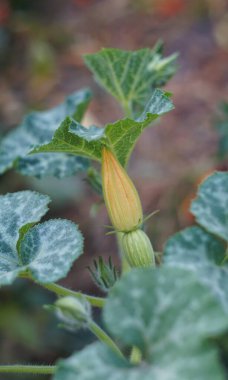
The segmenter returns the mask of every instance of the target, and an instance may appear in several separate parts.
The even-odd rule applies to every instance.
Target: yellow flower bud
[[[117,231],[127,232],[135,229],[141,225],[143,218],[142,207],[136,188],[126,172],[110,150],[104,147],[102,151],[102,184],[105,203],[112,223],[114,227]]]
[[[137,230],[127,233],[122,234],[121,243],[121,247],[124,255],[127,261],[131,267],[149,267],[155,265],[155,257],[152,245],[147,235],[142,230],[138,229]]]

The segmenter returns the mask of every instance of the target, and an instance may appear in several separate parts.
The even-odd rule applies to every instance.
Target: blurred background
[[[139,191],[145,213],[160,210],[147,224],[146,228],[156,250],[160,251],[169,236],[180,229],[195,222],[187,209],[202,178],[212,171],[228,169],[228,106],[223,103],[228,100],[228,4],[226,0],[64,0],[0,0],[0,132],[2,136],[19,124],[26,113],[32,110],[47,109],[63,101],[65,96],[87,85],[93,89],[94,97],[83,123],[102,125],[123,116],[120,108],[114,99],[102,90],[93,80],[92,76],[83,63],[82,54],[95,52],[104,47],[113,47],[131,50],[153,46],[159,38],[165,42],[165,55],[179,52],[177,73],[167,85],[166,90],[172,92],[176,109],[165,116],[155,126],[144,133],[137,145],[130,163],[129,171]],[[93,340],[92,336],[84,332],[74,335],[58,328],[56,318],[43,309],[41,305],[51,303],[55,298],[51,294],[30,283],[20,280],[11,287],[0,290],[0,363],[53,363],[57,357],[64,357]],[[99,205],[99,200],[82,176],[61,180],[50,178],[39,180],[10,171],[0,178],[0,194],[26,189],[33,189],[50,195],[53,201],[47,218],[56,217],[68,218],[78,223],[85,238],[85,254],[76,262],[67,279],[61,281],[63,285],[90,293],[101,295],[91,280],[87,267],[95,257],[101,255],[107,258],[111,255],[118,266],[118,259],[114,236],[105,236],[104,224],[108,223],[104,207]],[[0,380],[20,378],[16,376],[0,376]]]

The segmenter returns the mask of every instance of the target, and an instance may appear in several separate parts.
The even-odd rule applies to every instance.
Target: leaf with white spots
[[[37,281],[45,283],[56,281],[65,276],[72,265],[73,261],[82,254],[83,244],[83,237],[75,224],[66,220],[53,220],[40,224],[34,226],[48,210],[47,206],[50,201],[49,197],[30,191],[24,191],[16,193],[8,194],[0,197],[0,285],[6,285],[12,283],[17,276],[26,271]]]
[[[20,237],[20,230],[26,225],[38,222],[48,209],[48,205],[50,201],[49,197],[30,191],[23,191],[15,193],[11,193],[0,197],[0,284],[7,284],[12,282],[16,277],[20,271],[20,264],[17,249],[17,243]]]
[[[73,354],[70,358],[62,360],[57,363],[57,370],[53,380],[93,380],[97,379],[102,380],[181,380],[225,380],[225,376],[221,367],[218,361],[217,353],[214,348],[204,345],[196,347],[193,351],[187,350],[180,356],[174,356],[172,359],[167,353],[166,362],[159,365],[143,361],[141,365],[134,366],[125,360],[118,357],[106,347],[100,343],[96,343],[87,347],[80,352]]]
[[[224,309],[228,314],[228,266],[226,263],[222,264],[225,254],[226,249],[225,244],[214,236],[199,227],[190,227],[174,235],[167,242],[164,251],[164,264],[167,266],[183,268],[195,273],[200,281],[209,287],[213,292],[224,308]]]
[[[228,242],[228,172],[217,172],[207,178],[200,186],[198,191],[197,198],[192,202],[191,209],[192,214],[196,217],[197,222],[207,230]]]
[[[107,328],[122,346],[132,347],[136,346],[142,351],[142,361],[137,365],[133,365],[127,360],[122,359],[100,343],[89,346],[82,351],[65,360],[58,361],[54,380],[92,380],[96,379],[103,380],[189,380],[225,380],[223,369],[220,365],[217,351],[213,345],[208,343],[207,339],[222,333],[226,330],[228,325],[227,318],[220,305],[216,301],[208,289],[199,284],[193,274],[180,269],[165,268],[156,270],[152,269],[133,270],[125,275],[111,290],[104,309],[104,320]]]
[[[19,254],[22,263],[29,271],[34,279],[41,283],[47,283],[56,281],[66,276],[74,261],[82,254],[83,246],[83,239],[81,234],[76,225],[70,221],[58,219],[56,220],[50,220],[41,224],[39,224],[30,229],[21,242]]]
[[[217,334],[224,329],[227,322],[227,318],[220,305],[207,288],[201,285],[194,274],[182,269],[171,268],[153,269],[132,271],[121,280],[111,291],[104,310],[104,317],[106,324],[113,335],[127,345],[139,347],[146,355],[148,359],[154,362],[159,361],[167,354],[167,350],[170,350],[170,355],[183,350],[186,345],[190,348],[203,339]]]
[[[20,159],[17,164],[17,169],[21,174],[30,176],[34,176],[38,178],[49,177],[53,176],[57,178],[62,178],[69,177],[77,173],[84,172],[88,169],[90,165],[89,160],[83,157],[75,156],[66,154],[56,153],[41,153],[26,157]]]
[[[90,92],[86,89],[74,93],[67,97],[65,101],[59,105],[49,110],[33,112],[27,115],[19,126],[2,139],[0,143],[0,173],[3,173],[7,170],[13,167],[18,171],[25,175],[32,175],[37,177],[52,176],[63,177],[71,175],[79,171],[85,171],[88,167],[88,160],[84,158],[66,155],[66,154],[38,154],[31,157],[27,155],[33,147],[48,143],[52,138],[56,130],[67,115],[71,116],[80,121],[86,109],[91,98]]]

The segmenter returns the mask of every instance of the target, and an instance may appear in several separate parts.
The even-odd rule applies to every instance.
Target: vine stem
[[[56,366],[28,365],[1,365],[0,368],[0,373],[18,373],[18,374],[22,373],[37,374],[41,374],[45,375],[54,374],[56,370]]]
[[[45,284],[37,282],[36,281],[37,284],[54,293],[58,295],[59,296],[71,296],[77,298],[84,298],[93,306],[101,308],[104,306],[105,300],[104,298],[92,296],[71,290],[64,287],[60,285],[53,283],[49,283]],[[33,280],[30,275],[26,272],[20,274],[20,277],[28,279]]]
[[[122,101],[123,112],[124,110],[124,116],[128,118],[132,118],[133,114],[132,116],[132,110],[130,102],[128,102],[124,101],[123,103]]]
[[[225,255],[221,263],[221,265],[224,265],[225,263],[228,259],[228,245],[227,243],[227,248],[225,254]]]
[[[55,293],[60,296],[70,296],[78,298],[84,298],[93,306],[102,308],[104,306],[105,300],[104,298],[92,296],[85,294],[79,292],[73,291],[62,286],[58,285],[54,283],[49,283],[51,284],[39,284],[46,289]]]
[[[135,365],[140,364],[140,363],[142,359],[142,354],[140,350],[139,350],[135,345],[132,349],[130,356],[130,362]]]
[[[92,319],[90,322],[89,320],[88,326],[90,330],[99,340],[107,345],[119,356],[123,358],[125,357],[113,340],[106,334],[104,330],[102,330]]]

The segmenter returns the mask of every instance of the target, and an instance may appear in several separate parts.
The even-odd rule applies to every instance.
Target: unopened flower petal
[[[126,232],[137,228],[142,222],[143,218],[142,207],[136,188],[128,175],[110,150],[104,147],[102,153],[102,178],[103,192],[106,206],[113,225],[116,230]]]

